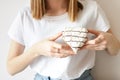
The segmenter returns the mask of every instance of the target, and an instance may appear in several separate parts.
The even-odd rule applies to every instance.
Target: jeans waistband
[[[93,77],[92,78],[90,71],[92,70],[86,70],[79,78],[73,79],[71,80],[94,80]],[[35,76],[34,80],[61,80],[63,79],[52,78],[49,76],[44,76],[37,73]]]

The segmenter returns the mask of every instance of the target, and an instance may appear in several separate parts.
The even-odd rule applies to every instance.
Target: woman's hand
[[[88,32],[93,34],[96,35],[96,38],[92,40],[89,40],[87,41],[85,47],[84,45],[84,49],[98,50],[106,50],[104,49],[108,50],[108,52],[112,55],[113,55],[117,54],[120,49],[120,43],[117,39],[111,32],[110,30],[107,32],[98,31],[94,30],[88,30]]]
[[[109,41],[110,41],[108,37],[110,37],[110,33],[101,32],[101,31],[92,30],[88,30],[88,32],[93,34],[97,37],[96,38],[92,40],[88,40],[86,43],[85,47],[86,49],[99,50],[103,50],[107,48],[107,45]]]
[[[39,42],[34,45],[33,46],[31,49],[33,53],[37,54],[38,56],[43,55],[43,56],[47,56],[52,57],[50,56],[55,57],[61,58],[69,56],[73,54],[74,54],[71,48],[66,44],[61,44],[54,41],[59,38],[60,36],[61,38],[62,33],[59,33],[49,38]]]
[[[8,72],[12,75],[14,75],[22,71],[35,59],[39,56],[41,55],[46,56],[58,57],[60,58],[69,56],[73,54],[74,54],[72,50],[68,45],[64,44],[65,45],[57,43],[54,41],[62,35],[62,33],[59,33],[55,35],[54,36],[47,39],[39,42],[35,44],[29,49],[25,51],[24,50],[24,46],[13,40],[12,41],[10,47],[10,49],[7,61],[7,66]]]

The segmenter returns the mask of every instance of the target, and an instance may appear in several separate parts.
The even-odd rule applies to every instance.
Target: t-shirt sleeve
[[[110,29],[110,25],[108,20],[105,14],[99,5],[96,3],[95,16],[94,21],[95,25],[94,23],[94,28],[97,30],[106,32]]]
[[[11,39],[23,45],[24,45],[23,32],[23,16],[21,12],[20,10],[13,22],[8,32],[8,35],[10,38]]]

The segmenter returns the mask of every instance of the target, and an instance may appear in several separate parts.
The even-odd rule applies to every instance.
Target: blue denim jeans
[[[94,80],[90,72],[92,70],[86,70],[79,78],[73,79],[71,80]],[[43,76],[39,74],[36,74],[34,80],[62,80],[60,79],[56,79],[49,77]]]

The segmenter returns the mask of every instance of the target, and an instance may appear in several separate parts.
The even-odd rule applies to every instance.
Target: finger
[[[64,57],[64,54],[56,53],[51,53],[51,55],[49,56],[54,57],[60,58]]]
[[[97,44],[102,42],[102,40],[100,39],[93,39],[95,40],[90,40],[85,43],[88,45],[92,45]]]
[[[71,50],[72,51],[71,47],[67,44],[61,44],[54,42],[52,44],[52,51],[58,51],[59,49],[66,50]]]
[[[59,53],[62,54],[71,54],[69,55],[76,54],[71,50],[73,49],[70,50],[60,49]]]
[[[95,47],[96,50],[105,50],[107,48],[105,46],[101,46],[99,47]]]
[[[92,40],[89,40],[85,43],[88,44],[97,44],[103,42],[104,38],[103,35],[99,35],[98,37]]]
[[[52,47],[56,48],[57,49],[61,49],[62,47],[62,45],[58,43],[54,42],[52,42]]]
[[[59,50],[61,49],[52,47],[51,52],[54,53],[59,53],[60,51]]]
[[[62,32],[58,33],[55,35],[47,39],[50,39],[48,40],[54,41],[60,37],[62,36]]]
[[[84,46],[79,48],[78,51],[86,49],[85,44]]]
[[[88,33],[91,33],[97,36],[100,34],[100,31],[95,30],[91,29],[88,29]]]
[[[63,54],[55,53],[54,53],[54,57],[61,58],[67,57]]]
[[[70,54],[60,53],[61,54],[55,53],[55,57],[62,58],[64,58],[72,55],[74,54]]]
[[[85,45],[91,45],[96,43],[95,40],[91,40],[87,41]]]
[[[106,45],[104,43],[100,43],[100,44],[91,45],[87,45],[83,48],[94,50],[102,50],[106,49]]]
[[[66,50],[71,50],[71,47],[67,44],[62,44],[62,48]]]
[[[75,55],[73,51],[71,50],[58,49],[60,50],[58,51],[59,50],[54,50],[54,52],[51,52],[51,56],[54,57],[63,58],[68,56]]]
[[[87,45],[83,47],[86,49],[91,50],[95,50],[95,47],[99,46],[97,45]]]
[[[59,59],[60,54],[59,53],[55,53],[51,52],[50,54],[52,54],[49,56],[54,57],[58,57]]]
[[[105,39],[103,35],[101,33],[96,39],[95,37],[95,42],[98,43],[100,43],[104,41]]]

